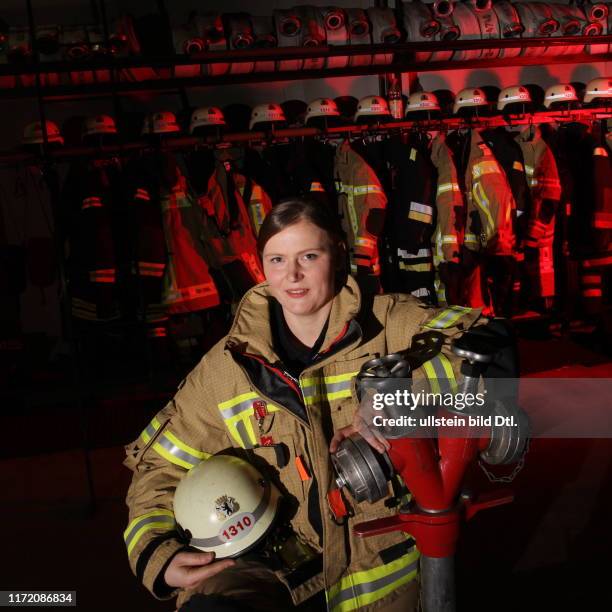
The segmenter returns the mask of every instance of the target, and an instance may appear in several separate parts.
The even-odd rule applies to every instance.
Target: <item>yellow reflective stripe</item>
[[[359,229],[357,214],[355,208],[354,197],[352,193],[347,193],[347,209],[354,236],[358,233],[358,227]]]
[[[454,235],[442,235],[441,238],[441,243],[444,244],[457,244],[458,242],[458,237]]]
[[[359,246],[365,246],[373,248],[377,246],[377,244],[376,240],[364,237],[357,237],[355,240],[355,244]]]
[[[426,322],[425,327],[437,329],[447,328],[452,326],[463,316],[471,312],[471,308],[454,305],[444,310],[427,323]]]
[[[457,384],[452,366],[450,360],[442,353],[440,353],[422,365],[424,369],[432,390],[435,393],[448,393],[446,392],[456,393],[457,389]],[[442,388],[441,381],[444,381],[444,388]]]
[[[432,223],[432,215],[430,214],[420,212],[411,210],[408,215],[408,218],[425,223],[430,224]]]
[[[331,587],[326,593],[329,612],[348,612],[378,601],[401,586],[415,579],[418,571],[418,559],[420,555],[419,551],[414,547],[409,553],[390,563],[372,569],[360,571],[343,578]]]
[[[250,417],[253,413],[253,400],[263,399],[254,392],[247,392],[218,404],[219,409],[228,431],[235,442],[242,448],[251,448],[257,444],[257,441]],[[267,403],[266,408],[268,412],[275,412],[280,410],[280,408],[272,404]]]
[[[172,463],[188,470],[194,467],[204,459],[210,457],[210,454],[191,448],[169,431],[166,431],[157,439],[152,448],[161,456]]]
[[[489,207],[489,202],[481,182],[476,182],[473,187],[473,195],[477,202],[479,206],[487,218],[489,225],[490,230],[493,231],[495,224],[490,212]]]
[[[472,174],[475,179],[486,174],[501,174],[499,164],[495,161],[482,161],[482,162],[475,164],[472,169]]]
[[[433,263],[429,262],[426,263],[408,264],[400,260],[398,267],[402,270],[414,272],[425,272],[433,270]]]
[[[351,190],[353,194],[357,196],[371,194],[384,194],[383,189],[379,185],[373,184],[365,184],[367,185],[349,186],[343,186],[346,188]]]
[[[323,186],[320,182],[314,181],[312,181],[310,187],[310,192],[324,192],[324,190]]]
[[[141,432],[140,437],[146,445],[151,438],[159,429],[162,426],[158,419],[154,417],[144,430]]]
[[[301,385],[304,396],[305,403],[310,406],[314,403],[324,400],[331,401],[351,397],[352,380],[359,372],[351,372],[351,373],[329,376],[322,379],[312,378],[302,379]],[[320,380],[324,387],[324,392],[318,385]]]
[[[534,167],[531,166],[526,164],[525,167],[525,172],[527,175],[528,176],[533,176],[533,175],[535,171]]]
[[[608,157],[608,153],[606,149],[603,147],[595,147],[593,151],[593,156],[601,156]]]
[[[459,183],[454,182],[450,182],[446,183],[442,183],[438,185],[436,195],[439,196],[444,193],[451,191],[460,191]]]
[[[467,243],[471,243],[478,244],[480,243],[479,238],[475,234],[467,233],[466,233],[464,237],[464,242]]]
[[[441,393],[440,385],[436,376],[435,370],[433,366],[430,361],[423,363],[423,368],[425,372],[427,378],[430,384],[431,389],[433,393]]]
[[[160,529],[167,531],[173,529],[175,525],[175,519],[172,511],[159,509],[137,517],[130,523],[124,532],[124,540],[126,544],[129,556],[144,533],[151,530]]]

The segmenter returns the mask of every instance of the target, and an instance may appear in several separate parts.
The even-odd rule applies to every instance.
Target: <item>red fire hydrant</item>
[[[356,501],[376,501],[387,495],[387,482],[393,474],[400,476],[412,495],[412,500],[392,516],[360,523],[353,527],[357,535],[365,537],[401,530],[414,538],[421,553],[422,603],[425,612],[451,612],[455,610],[454,580],[454,557],[461,522],[472,518],[478,511],[511,502],[514,495],[496,493],[474,499],[460,490],[468,467],[480,456],[491,463],[513,463],[522,455],[527,441],[528,423],[525,415],[517,408],[509,408],[497,402],[493,410],[498,416],[513,416],[516,423],[511,431],[505,426],[489,426],[485,417],[442,407],[432,408],[425,418],[426,428],[413,427],[406,430],[406,435],[389,440],[391,447],[384,455],[377,454],[357,433],[344,441],[332,459],[338,475],[338,487],[346,487]],[[410,361],[405,354],[387,356],[364,364],[357,381],[358,393],[373,384],[378,391],[409,384]],[[457,355],[464,357],[462,391],[477,391],[483,365],[490,361],[491,356],[457,343],[452,349]],[[397,417],[402,411],[395,407],[388,412]]]

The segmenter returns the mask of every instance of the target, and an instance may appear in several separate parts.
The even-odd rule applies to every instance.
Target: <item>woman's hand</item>
[[[164,573],[164,580],[168,586],[190,589],[194,588],[203,581],[236,564],[231,559],[214,562],[214,553],[210,552],[180,552],[174,556]]]
[[[376,450],[381,454],[390,449],[390,444],[375,427],[371,425],[374,414],[372,398],[373,392],[372,389],[368,394],[363,397],[359,407],[354,416],[352,424],[337,431],[333,437],[330,444],[330,453],[336,452],[341,441],[355,433],[359,434]]]

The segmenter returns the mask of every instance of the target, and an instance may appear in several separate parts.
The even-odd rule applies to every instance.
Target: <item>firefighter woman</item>
[[[267,280],[248,291],[241,300],[228,335],[208,352],[180,386],[173,400],[158,413],[136,441],[127,447],[126,465],[135,472],[127,497],[129,523],[124,535],[133,572],[158,599],[177,597],[179,610],[328,610],[335,612],[354,610],[416,610],[418,598],[418,552],[413,539],[399,532],[361,539],[353,535],[353,524],[393,513],[383,502],[358,505],[343,514],[327,498],[335,483],[330,456],[341,439],[356,430],[353,379],[365,361],[409,348],[414,335],[428,332],[444,336],[443,349],[413,373],[413,379],[453,378],[459,371],[459,361],[449,350],[450,341],[473,325],[480,313],[467,308],[430,309],[410,295],[392,294],[363,299],[355,281],[345,273],[346,248],[337,221],[328,209],[310,201],[292,200],[278,204],[265,219],[257,242]],[[189,546],[191,530],[176,523],[173,508],[174,489],[190,469],[218,453],[243,458],[269,477],[282,494],[284,534],[271,546],[264,541],[251,541],[247,528],[239,534],[247,552],[232,559],[214,559],[214,552],[200,552]],[[242,498],[235,478],[221,476],[199,496],[215,510],[200,513],[198,521],[216,520],[213,514],[239,512],[256,518],[261,509],[254,509]],[[217,531],[209,543],[232,537],[226,532]],[[371,446],[384,451],[382,443],[370,437]]]

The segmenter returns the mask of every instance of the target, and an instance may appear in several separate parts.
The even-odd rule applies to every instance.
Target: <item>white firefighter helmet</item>
[[[217,559],[237,557],[258,544],[268,533],[276,516],[280,500],[280,493],[273,483],[266,479],[251,464],[237,457],[214,455],[191,469],[178,484],[174,497],[174,512],[177,523],[188,539],[191,546],[207,552],[214,552]]]
[[[339,117],[340,113],[335,101],[329,98],[319,98],[312,101],[308,104],[305,116],[305,122],[307,125],[309,119],[317,117]]]
[[[191,135],[196,128],[202,127],[219,126],[225,126],[226,124],[223,113],[220,108],[213,106],[201,107],[194,110],[191,116],[189,131]]]
[[[612,99],[612,77],[600,77],[590,80],[586,87],[584,98],[584,103],[590,103],[598,99]]]
[[[578,99],[575,89],[571,84],[557,84],[547,88],[545,92],[544,101],[544,106],[549,109],[553,104],[562,103],[567,103],[579,100]]]
[[[112,134],[117,134],[117,128],[114,119],[108,115],[101,114],[89,117],[84,120],[82,134],[83,137],[95,135]]]
[[[453,114],[457,114],[458,111],[463,108],[474,107],[481,107],[487,105],[487,100],[484,91],[478,88],[467,88],[462,90],[457,95],[453,107]]]
[[[280,105],[276,103],[271,103],[269,104],[260,104],[255,106],[252,110],[249,125],[249,130],[252,130],[255,125],[259,123],[263,123],[282,122],[286,121],[285,113]]]
[[[531,96],[528,89],[520,85],[513,85],[502,89],[499,94],[497,102],[497,110],[501,111],[504,110],[507,105],[516,104],[527,104],[532,102]]]
[[[412,93],[408,98],[408,101],[406,109],[406,113],[422,111],[440,111],[440,106],[437,98],[433,93],[424,91]]]
[[[41,144],[44,142],[42,125],[40,121],[36,121],[25,126],[23,134],[22,143],[26,145],[33,144]],[[55,122],[46,119],[46,127],[48,142],[51,143],[64,144],[64,140],[62,136],[59,128]]]
[[[355,123],[362,117],[379,116],[385,116],[390,117],[390,113],[387,101],[384,97],[375,95],[371,96],[367,96],[359,100],[354,118]]]
[[[173,133],[180,132],[180,128],[177,122],[175,114],[169,111],[163,111],[159,112],[151,113],[145,117],[141,133],[142,135],[153,134]]]

